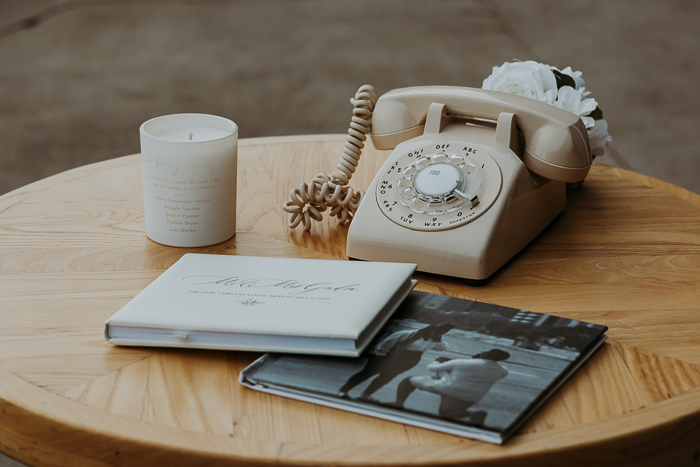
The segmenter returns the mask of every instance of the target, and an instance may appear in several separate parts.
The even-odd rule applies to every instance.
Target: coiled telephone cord
[[[303,223],[304,231],[310,231],[313,220],[322,221],[322,212],[329,208],[331,216],[337,217],[339,223],[344,224],[351,221],[357,209],[364,194],[363,190],[354,191],[352,187],[346,186],[356,169],[370,128],[372,115],[378,96],[376,91],[371,85],[363,85],[358,90],[354,97],[350,100],[353,106],[353,115],[341,158],[337,166],[338,171],[331,174],[320,173],[308,183],[301,183],[299,187],[291,190],[291,200],[286,201],[282,208],[291,215],[287,226],[293,229]]]

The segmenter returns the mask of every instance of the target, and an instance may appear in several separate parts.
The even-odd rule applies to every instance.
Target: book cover
[[[220,255],[186,254],[105,323],[105,337],[111,344],[292,352],[356,356],[367,346],[415,284],[410,278],[417,265],[398,263],[379,263]]]
[[[252,389],[499,444],[505,441],[605,340],[605,326],[468,300],[413,291],[359,359],[267,354],[242,371],[238,381]]]

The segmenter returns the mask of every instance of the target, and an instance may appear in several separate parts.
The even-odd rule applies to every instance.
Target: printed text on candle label
[[[147,180],[152,186],[155,199],[164,213],[165,223],[169,232],[187,234],[195,234],[200,227],[208,228],[209,222],[206,209],[222,182],[222,178],[218,176],[217,172],[221,167],[222,161],[214,161],[199,163],[173,163],[159,155],[154,158],[150,157],[146,158],[146,162],[150,167]]]
[[[171,176],[176,176],[182,168],[186,171],[194,169],[198,170],[205,169],[210,169],[210,174],[214,175],[222,161],[212,161],[204,163],[186,163],[184,167],[180,164],[173,163],[166,160],[161,160],[161,155],[156,155],[155,166],[156,169],[165,169],[171,172]],[[153,163],[152,157],[147,158],[147,163]]]

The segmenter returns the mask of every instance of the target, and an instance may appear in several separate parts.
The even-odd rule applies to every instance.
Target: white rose
[[[605,151],[605,146],[609,146],[612,147],[612,137],[607,133],[608,126],[607,122],[603,119],[595,121],[594,127],[588,130],[588,134],[592,153],[595,156],[602,156]]]
[[[591,130],[595,126],[596,122],[592,117],[582,116],[584,117],[580,117],[584,124],[587,130]]]
[[[576,86],[575,87],[577,90],[585,86],[585,81],[581,77],[583,72],[579,71],[573,71],[571,67],[567,66],[564,70],[559,70],[555,67],[553,67],[562,73],[567,75],[571,77],[574,81]],[[587,92],[584,96],[589,94]]]
[[[554,104],[557,107],[583,118],[587,128],[593,126],[594,122],[592,118],[586,116],[595,110],[598,104],[596,100],[592,98],[583,98],[587,94],[584,86],[579,89],[575,89],[569,86],[564,86],[559,89],[557,99]]]
[[[593,156],[600,156],[604,154],[606,145],[612,147],[612,138],[607,131],[608,126],[605,120],[595,120],[589,116],[597,107],[597,100],[586,97],[591,94],[585,88],[585,82],[580,71],[573,71],[570,66],[561,70],[533,61],[521,62],[505,63],[500,67],[493,67],[492,74],[483,81],[482,88],[521,96],[533,99],[556,106],[581,118],[587,130]],[[552,69],[569,76],[574,80],[575,88],[567,86],[557,89],[556,78]]]
[[[557,88],[555,76],[549,66],[532,61],[523,62],[505,63],[500,67],[494,67],[491,75],[484,80],[482,88],[526,97],[553,105],[557,98]]]

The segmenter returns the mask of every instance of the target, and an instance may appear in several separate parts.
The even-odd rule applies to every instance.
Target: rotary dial
[[[440,151],[436,153],[418,157],[415,162],[405,167],[402,175],[398,178],[396,189],[399,201],[410,210],[417,213],[432,214],[441,214],[466,207],[470,208],[479,203],[478,194],[482,181],[481,171],[469,157]]]
[[[475,219],[490,207],[500,192],[501,182],[500,170],[494,159],[482,149],[460,143],[452,142],[447,144],[427,145],[399,156],[382,175],[378,183],[376,195],[381,210],[390,219],[396,223],[416,230],[445,230],[467,223]]]

